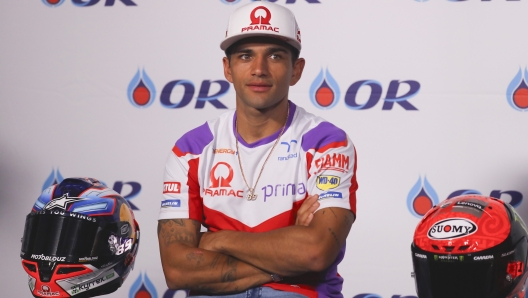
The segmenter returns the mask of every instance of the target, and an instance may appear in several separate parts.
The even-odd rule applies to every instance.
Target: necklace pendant
[[[254,189],[252,188],[250,188],[248,194],[246,196],[247,201],[255,201],[257,198],[257,194],[254,194]]]

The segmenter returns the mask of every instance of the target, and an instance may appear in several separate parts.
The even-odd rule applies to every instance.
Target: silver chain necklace
[[[257,198],[257,194],[255,194],[255,190],[264,168],[273,151],[278,143],[285,129],[286,125],[289,115],[289,103],[288,103],[286,120],[277,139],[274,144],[264,162],[260,170],[259,174],[253,187],[250,187],[245,176],[241,161],[238,138],[240,136],[238,132],[238,119],[235,120],[235,126],[237,135],[235,136],[236,140],[236,147],[238,160],[243,179],[246,185],[249,190],[246,196],[246,201],[255,201]]]

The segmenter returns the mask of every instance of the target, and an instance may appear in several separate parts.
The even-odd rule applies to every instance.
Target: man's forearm
[[[351,226],[354,220],[354,216],[350,211],[338,208],[327,208],[317,212],[313,222],[308,226],[291,226],[263,233],[251,233],[231,231],[223,231],[205,234],[200,244],[201,247],[230,255],[266,271],[285,276],[294,276],[304,273],[324,270],[334,261],[345,242]]]
[[[194,247],[193,246],[197,241],[197,235],[188,229],[190,221],[176,220],[160,221],[158,235],[163,268],[168,287],[172,289],[188,289],[197,290],[209,293],[224,293],[239,292],[258,285],[271,281],[270,275],[265,272],[234,257]]]
[[[210,293],[221,293],[238,292],[271,281],[270,275],[255,267],[233,257],[217,253],[195,248],[191,249],[188,248],[183,251],[181,247],[177,248],[174,249],[184,254],[184,258],[173,258],[164,266],[164,270],[169,288],[178,289],[189,289],[198,290]]]

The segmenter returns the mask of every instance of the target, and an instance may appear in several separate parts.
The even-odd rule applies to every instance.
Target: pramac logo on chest
[[[451,218],[449,219],[442,220],[436,223],[429,229],[428,234],[428,238],[433,240],[437,240],[454,239],[468,236],[475,233],[478,229],[476,224],[470,220],[462,218]]]

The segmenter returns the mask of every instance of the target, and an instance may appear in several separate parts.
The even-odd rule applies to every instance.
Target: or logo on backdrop
[[[407,205],[410,213],[419,218],[423,217],[433,206],[439,203],[439,198],[434,189],[425,176],[422,180],[421,176],[409,192],[407,199]],[[491,197],[503,200],[516,208],[521,205],[523,199],[523,195],[520,191],[514,190],[505,190],[495,189],[490,192],[488,196]],[[450,199],[462,195],[487,195],[475,189],[462,189],[460,190],[455,190],[448,195],[446,199]]]
[[[42,0],[42,2],[46,5],[50,7],[57,7],[63,4],[65,0]]]
[[[394,80],[390,81],[385,92],[384,87],[380,82],[373,80],[362,80],[352,83],[348,88],[344,97],[344,102],[346,107],[353,110],[366,110],[375,107],[383,97],[381,110],[392,110],[395,105],[398,105],[405,110],[419,110],[408,101],[415,96],[419,91],[421,87],[419,81],[409,80]],[[331,74],[327,70],[324,74],[322,69],[321,71],[312,83],[310,89],[310,97],[313,104],[320,109],[330,109],[336,106],[340,98],[340,88]]]
[[[514,190],[504,190],[506,191],[498,190],[492,190],[489,194],[489,196],[495,198],[503,200],[511,205],[516,208],[521,204],[523,200],[523,196],[521,192]],[[464,189],[462,190],[457,190],[451,193],[447,198],[448,199],[458,196],[463,195],[475,194],[476,195],[484,195],[483,193],[477,190],[471,189]]]
[[[204,108],[207,102],[217,109],[228,109],[219,99],[229,91],[230,87],[230,83],[225,80],[203,80],[198,90],[196,100],[195,97],[196,93],[195,85],[192,81],[186,80],[174,80],[165,84],[161,92],[159,99],[162,106],[169,109],[176,109],[186,107],[195,99],[195,106],[196,110]],[[151,79],[144,70],[138,70],[130,82],[127,89],[127,96],[130,102],[134,107],[141,108],[149,107],[155,101],[156,93],[156,89],[154,84]],[[210,90],[217,90],[219,91],[213,92]]]
[[[367,294],[359,294],[352,297],[354,298],[383,298],[383,297],[377,294],[371,294],[365,293]],[[408,296],[396,295],[392,295],[391,298],[419,298],[415,296]]]
[[[130,206],[134,210],[140,210],[137,206],[130,201],[137,197],[140,193],[142,187],[140,183],[132,181],[126,182],[120,181],[116,181],[114,184],[112,189],[126,199]],[[58,168],[52,170],[50,174],[43,184],[42,191],[49,187],[53,185],[58,184],[64,180],[64,179]],[[108,185],[102,181],[99,181],[105,185]]]
[[[48,187],[53,185],[58,184],[64,180],[63,176],[61,174],[59,169],[57,167],[56,171],[55,169],[53,169],[48,177],[45,181],[42,187],[42,191],[43,191],[48,188]]]
[[[241,1],[239,0],[221,0],[222,3],[230,5],[237,4]]]
[[[423,178],[419,177],[417,181],[411,189],[407,197],[407,206],[411,214],[419,218],[426,214],[433,206],[439,203],[438,195],[425,176]]]
[[[220,0],[222,3],[230,5],[237,4],[241,1],[239,0]],[[267,2],[276,2],[288,4],[295,4],[296,2],[296,0],[286,0],[285,2],[276,0],[267,0]],[[303,0],[310,4],[322,3],[318,0]],[[251,0],[251,2],[257,1],[261,1],[259,0]],[[298,1],[301,2],[303,1]]]
[[[518,72],[509,85],[507,89],[507,99],[510,106],[514,109],[518,111],[524,112],[528,111],[528,86],[527,82],[528,78],[528,68],[524,72],[520,68]]]
[[[322,68],[318,75],[311,85],[309,94],[312,102],[315,106],[321,109],[330,109],[334,107],[338,102],[340,97],[340,91],[339,86],[328,70],[328,69],[324,72]]]
[[[131,0],[76,0],[71,0],[73,5],[80,7],[87,7],[95,5],[100,3],[104,3],[104,6],[111,7],[109,6],[114,6],[115,2],[120,2],[126,6],[137,6],[137,4]],[[42,2],[46,5],[50,7],[57,7],[61,5],[66,1],[64,0],[42,0]]]
[[[157,292],[153,284],[149,278],[146,272],[141,274],[141,271],[139,275],[130,288],[129,293],[129,298],[158,298]]]
[[[139,70],[139,68],[137,72],[129,84],[127,92],[128,98],[131,104],[136,107],[141,108],[145,108],[151,105],[154,101],[156,95],[156,91],[155,87],[150,78],[144,70]]]

